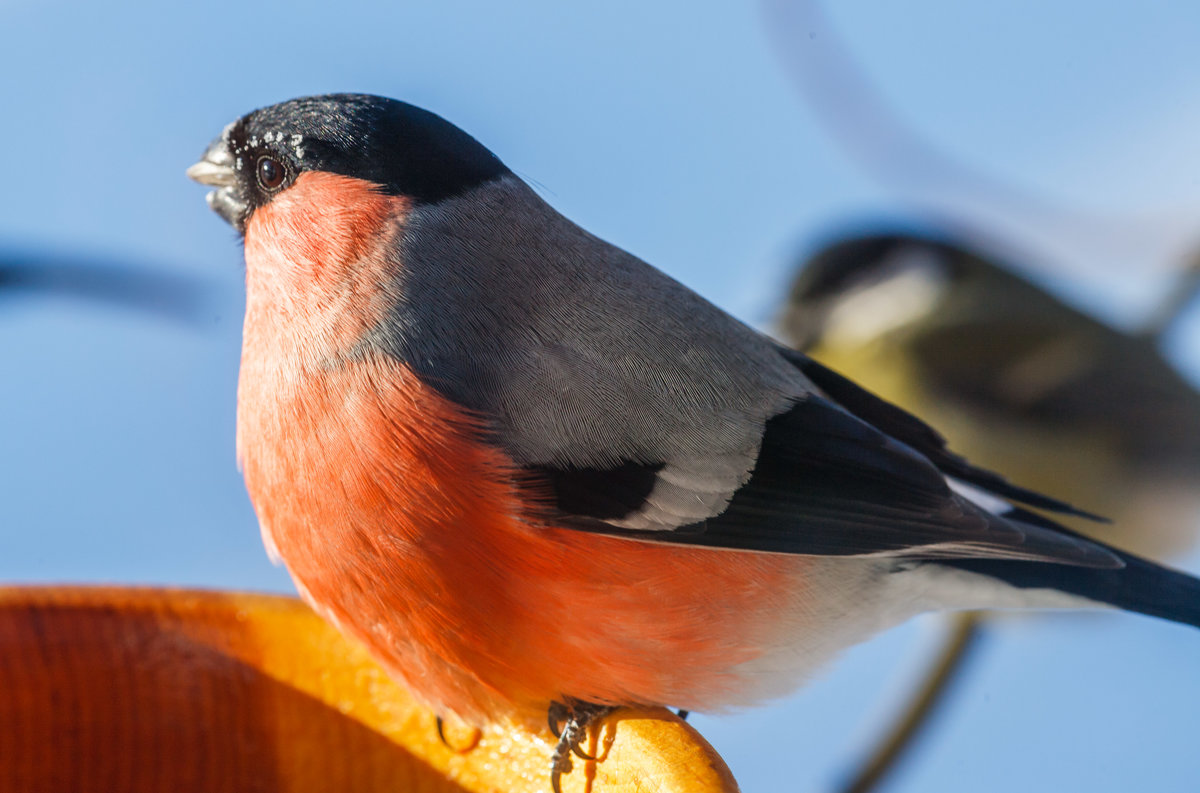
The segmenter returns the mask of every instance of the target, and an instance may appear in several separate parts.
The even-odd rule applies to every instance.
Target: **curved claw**
[[[547,718],[549,729],[555,739],[561,739],[562,735],[560,724],[568,720],[569,716],[566,706],[556,702],[552,702],[547,713]]]
[[[552,763],[551,774],[551,787],[552,793],[562,793],[561,784],[561,775],[564,770],[569,772],[571,769],[569,758],[565,766],[556,765]]]
[[[548,712],[548,722],[551,732],[559,739],[551,758],[551,788],[554,793],[561,793],[561,775],[572,770],[571,754],[587,762],[596,762],[599,758],[588,754],[581,749],[580,745],[588,733],[589,726],[615,710],[615,707],[572,701],[565,704],[554,702]]]
[[[588,762],[596,762],[600,757],[588,754],[581,749],[579,743],[571,747],[572,753],[577,757]]]
[[[445,723],[443,717],[439,715],[435,717],[435,722],[437,734],[441,743],[448,749],[457,754],[464,754],[471,751],[478,745],[482,735],[481,731],[477,728],[473,728],[473,735],[471,740],[465,747],[455,747],[450,744],[445,733]]]

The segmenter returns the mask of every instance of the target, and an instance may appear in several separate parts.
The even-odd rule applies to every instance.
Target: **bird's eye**
[[[257,162],[257,179],[261,187],[266,190],[275,190],[284,182],[286,175],[285,167],[278,160],[268,156],[263,156]]]

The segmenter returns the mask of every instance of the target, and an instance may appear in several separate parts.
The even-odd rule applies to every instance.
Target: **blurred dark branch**
[[[0,302],[43,295],[63,296],[112,306],[119,309],[137,311],[174,321],[195,324],[211,315],[214,295],[214,285],[193,277],[172,273],[146,265],[141,266],[118,260],[32,251],[0,250]]]
[[[814,0],[764,0],[767,27],[786,70],[819,123],[823,124],[834,140],[875,179],[892,189],[938,193],[969,191],[1025,207],[1041,201],[995,179],[944,153],[903,122],[901,117],[864,72],[837,33],[819,3]]]
[[[1019,222],[1025,233],[1052,227],[1060,239],[1084,240],[1086,249],[1125,253],[1161,246],[1164,236],[1178,236],[1180,220],[1158,213],[1075,211],[995,177],[949,155],[906,122],[864,70],[839,35],[818,0],[763,0],[763,12],[768,34],[788,76],[815,117],[847,155],[880,184],[914,202],[935,220],[964,226],[965,214],[988,213],[993,221]],[[1170,258],[1179,256],[1178,247],[1170,246]],[[1190,212],[1184,223],[1190,226]]]
[[[1200,292],[1200,250],[1194,250],[1183,269],[1160,305],[1140,329],[1142,335],[1154,338],[1161,337],[1171,329],[1178,318],[1189,308]]]
[[[952,623],[941,649],[925,674],[925,679],[888,732],[871,753],[859,764],[857,772],[842,789],[842,793],[867,793],[877,787],[895,767],[905,751],[911,747],[937,710],[945,701],[955,681],[959,679],[981,635],[982,616],[977,613],[969,612],[951,616]]]

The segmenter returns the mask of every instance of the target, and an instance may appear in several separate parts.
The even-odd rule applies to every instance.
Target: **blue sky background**
[[[177,325],[64,298],[0,298],[0,438],[0,581],[110,581],[290,590],[287,574],[269,565],[234,462],[234,408],[242,306],[240,245],[182,173],[226,122],[254,107],[302,94],[349,89],[397,96],[440,112],[479,137],[572,219],[662,268],[752,324],[770,321],[796,252],[838,227],[870,217],[909,217],[916,206],[986,228],[1056,264],[1036,273],[1065,295],[1116,321],[1134,322],[1163,290],[1179,253],[1200,235],[1200,4],[1009,1],[1005,3],[839,1],[827,27],[797,22],[790,3],[552,2],[337,3],[211,4],[191,8],[156,2],[86,4],[0,0],[1,246],[119,259],[204,281],[210,297],[198,322]],[[1142,617],[1107,615],[1008,620],[993,630],[977,665],[929,739],[892,780],[890,791],[1195,791],[1200,781],[1200,633]],[[919,621],[853,650],[800,693],[770,708],[694,722],[725,756],[746,792],[826,790],[839,779],[916,669],[932,623]],[[953,157],[1012,189],[1003,195],[951,182],[880,183],[844,150],[796,89],[795,72],[836,31],[906,125]],[[1195,311],[1170,339],[1171,356],[1193,376],[1200,372],[1200,318]]]

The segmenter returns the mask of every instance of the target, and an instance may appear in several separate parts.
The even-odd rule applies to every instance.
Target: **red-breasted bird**
[[[478,723],[509,719],[535,725],[553,710],[567,713],[554,779],[589,720],[623,703],[714,710],[759,702],[788,692],[839,649],[924,610],[949,608],[1110,605],[1200,626],[1200,581],[1064,530],[1026,507],[1074,513],[1068,505],[1015,486],[949,452],[939,435],[919,420],[737,320],[654,268],[578,227],[551,208],[479,142],[436,115],[399,101],[364,95],[330,95],[293,100],[252,112],[228,126],[188,174],[210,186],[209,205],[244,235],[248,295],[238,399],[238,454],[266,543],[286,564],[303,596],[324,616],[366,645],[394,675],[441,712]]]

